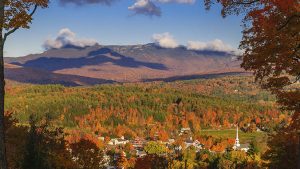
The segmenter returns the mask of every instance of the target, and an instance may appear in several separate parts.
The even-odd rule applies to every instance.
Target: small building
[[[168,144],[170,145],[174,143],[175,141],[175,139],[168,139]]]
[[[174,147],[175,152],[178,153],[182,150],[182,146],[180,145],[178,145]]]
[[[185,148],[187,148],[191,146],[192,146],[194,141],[193,140],[191,136],[189,139],[188,139],[184,142],[185,146]]]
[[[148,154],[144,151],[140,150],[136,150],[136,156],[141,158],[142,157],[146,156]]]
[[[98,140],[105,141],[105,138],[103,137],[98,137]]]
[[[191,136],[189,139],[188,139],[184,142],[185,146],[185,148],[187,148],[191,146],[195,147],[198,151],[199,150],[202,149],[203,145],[197,140],[193,140]]]
[[[188,134],[192,133],[191,132],[191,129],[189,128],[181,128],[179,135]]]
[[[128,141],[130,140],[126,140],[123,135],[121,138],[116,138],[112,139],[107,143],[110,145],[124,145],[130,142]]]
[[[145,140],[140,138],[135,138],[132,142],[133,147],[136,149],[142,149],[145,144]]]
[[[244,144],[240,144],[240,148],[239,146],[238,150],[246,152],[250,149],[249,148],[250,144],[248,143]]]

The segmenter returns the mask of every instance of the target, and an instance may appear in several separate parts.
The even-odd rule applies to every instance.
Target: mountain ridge
[[[109,45],[105,46],[97,44],[93,46],[79,47],[68,45],[58,49],[51,49],[39,54],[33,54],[22,57],[14,58],[5,58],[5,63],[21,67],[23,69],[34,70],[37,75],[39,71],[43,74],[53,74],[53,76],[73,76],[72,78],[68,77],[67,79],[72,80],[74,77],[91,78],[83,80],[86,82],[92,79],[98,79],[102,82],[133,82],[152,81],[156,79],[166,79],[174,77],[192,76],[199,75],[217,73],[240,72],[245,72],[240,67],[240,61],[236,60],[236,56],[232,53],[216,51],[202,51],[190,50],[183,46],[175,48],[163,48],[155,44],[152,43],[143,45]],[[11,72],[7,78],[13,78],[13,68],[7,68],[6,71]],[[33,76],[29,74],[23,76]],[[16,77],[14,80],[19,81]]]

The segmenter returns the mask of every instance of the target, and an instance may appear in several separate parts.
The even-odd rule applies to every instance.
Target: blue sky
[[[90,38],[96,40],[99,44],[108,45],[143,44],[153,42],[153,34],[160,34],[168,32],[178,44],[185,45],[190,41],[210,42],[219,39],[226,44],[231,46],[237,48],[242,35],[240,26],[241,18],[236,16],[231,16],[224,19],[220,14],[220,6],[214,6],[210,11],[206,11],[203,4],[203,0],[196,0],[196,2],[191,4],[177,3],[161,3],[153,0],[153,3],[159,7],[161,11],[161,16],[154,16],[144,15],[127,9],[137,1],[133,0],[119,0],[109,6],[101,4],[80,5],[80,6],[72,4],[61,5],[57,0],[52,0],[48,9],[39,9],[36,14],[29,30],[19,30],[8,39],[5,48],[5,55],[12,57],[23,56],[32,53],[38,53],[44,51],[43,45],[46,40],[56,38],[58,32],[63,28],[67,28],[76,34],[77,38]]]

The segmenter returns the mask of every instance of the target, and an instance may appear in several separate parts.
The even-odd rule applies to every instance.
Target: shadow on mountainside
[[[141,67],[142,66],[147,67],[152,69],[163,70],[168,70],[168,69],[164,64],[138,61],[133,58],[125,56],[111,50],[112,49],[106,48],[101,48],[101,49],[93,51],[88,53],[88,55],[83,57],[77,58],[71,58],[49,57],[41,57],[37,59],[31,60],[28,61],[23,64],[17,62],[11,63],[13,64],[25,67],[34,68],[50,71],[55,71],[64,69],[75,68],[80,68],[86,66],[99,65],[107,63],[112,63],[112,64],[124,67],[133,68]]]
[[[71,75],[52,73],[47,71],[29,68],[19,67],[17,68],[5,68],[5,78],[14,81],[22,83],[39,84],[60,84],[66,86],[82,86],[89,85],[106,84],[115,83],[115,81],[102,79],[92,78],[75,75]]]

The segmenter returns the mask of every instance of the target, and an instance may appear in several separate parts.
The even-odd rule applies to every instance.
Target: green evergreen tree
[[[25,169],[39,169],[44,168],[42,169],[47,169],[50,167],[47,165],[46,158],[46,153],[42,151],[41,144],[41,137],[39,133],[37,131],[36,118],[32,115],[30,115],[29,121],[30,125],[30,129],[27,142],[26,148],[24,156],[23,167]]]

